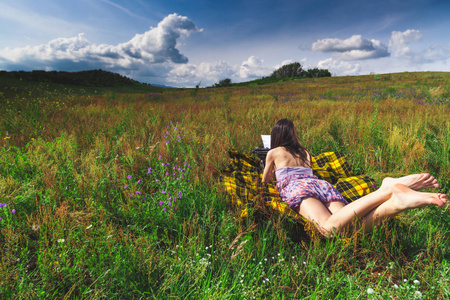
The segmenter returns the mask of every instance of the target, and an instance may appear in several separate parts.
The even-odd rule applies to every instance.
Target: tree
[[[290,64],[284,65],[280,68],[276,70],[272,73],[270,77],[277,78],[299,77],[302,77],[306,74],[299,62],[295,62]]]
[[[310,78],[327,77],[331,77],[331,73],[326,69],[321,69],[316,68],[312,69],[308,69],[306,72],[305,76]]]
[[[231,84],[231,79],[229,78],[225,78],[227,79],[220,80],[218,84],[217,82],[214,86],[215,87],[229,87]]]

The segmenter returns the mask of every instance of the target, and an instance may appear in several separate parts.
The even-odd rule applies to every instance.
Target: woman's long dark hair
[[[295,157],[300,158],[303,164],[309,165],[308,157],[308,153],[307,149],[300,144],[297,131],[293,123],[290,119],[285,118],[278,121],[273,128],[271,134],[271,149],[279,147],[283,147],[291,154]]]

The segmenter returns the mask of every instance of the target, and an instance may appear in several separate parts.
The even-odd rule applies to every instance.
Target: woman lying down
[[[317,226],[318,230],[325,236],[330,236],[334,231],[338,232],[354,224],[355,219],[362,220],[355,225],[368,230],[382,221],[392,218],[401,212],[406,210],[433,205],[442,207],[446,204],[447,194],[419,192],[420,190],[439,187],[437,180],[428,173],[415,174],[397,178],[384,178],[379,189],[350,203],[346,201],[338,191],[329,183],[314,176],[311,167],[311,154],[299,143],[297,131],[292,121],[288,119],[282,119],[276,123],[271,133],[271,149],[266,156],[266,164],[263,175],[263,182],[271,182],[274,172],[277,180],[277,187],[282,199],[295,211]]]

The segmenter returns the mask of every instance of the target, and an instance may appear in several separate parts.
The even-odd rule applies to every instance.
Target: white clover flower
[[[420,298],[418,299],[422,298],[422,293],[420,291],[416,291],[414,294],[414,298]]]
[[[328,282],[331,280],[328,276],[326,279],[327,283]]]
[[[35,231],[37,231],[39,229],[39,225],[35,224],[32,225],[32,230]]]
[[[372,288],[368,288],[367,290],[367,294],[369,294],[370,295],[375,293],[375,292]]]
[[[57,242],[60,243],[64,243],[65,241],[65,239],[58,239]]]
[[[420,281],[419,280],[415,280],[412,282],[416,285],[420,285]]]
[[[395,288],[393,289],[398,289],[400,287],[396,284],[395,283],[393,287]]]

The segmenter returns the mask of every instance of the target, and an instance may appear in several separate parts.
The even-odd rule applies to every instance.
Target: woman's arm
[[[267,153],[266,160],[265,168],[263,174],[262,182],[268,183],[272,181],[273,174],[274,160],[274,152],[275,151],[271,150]]]

